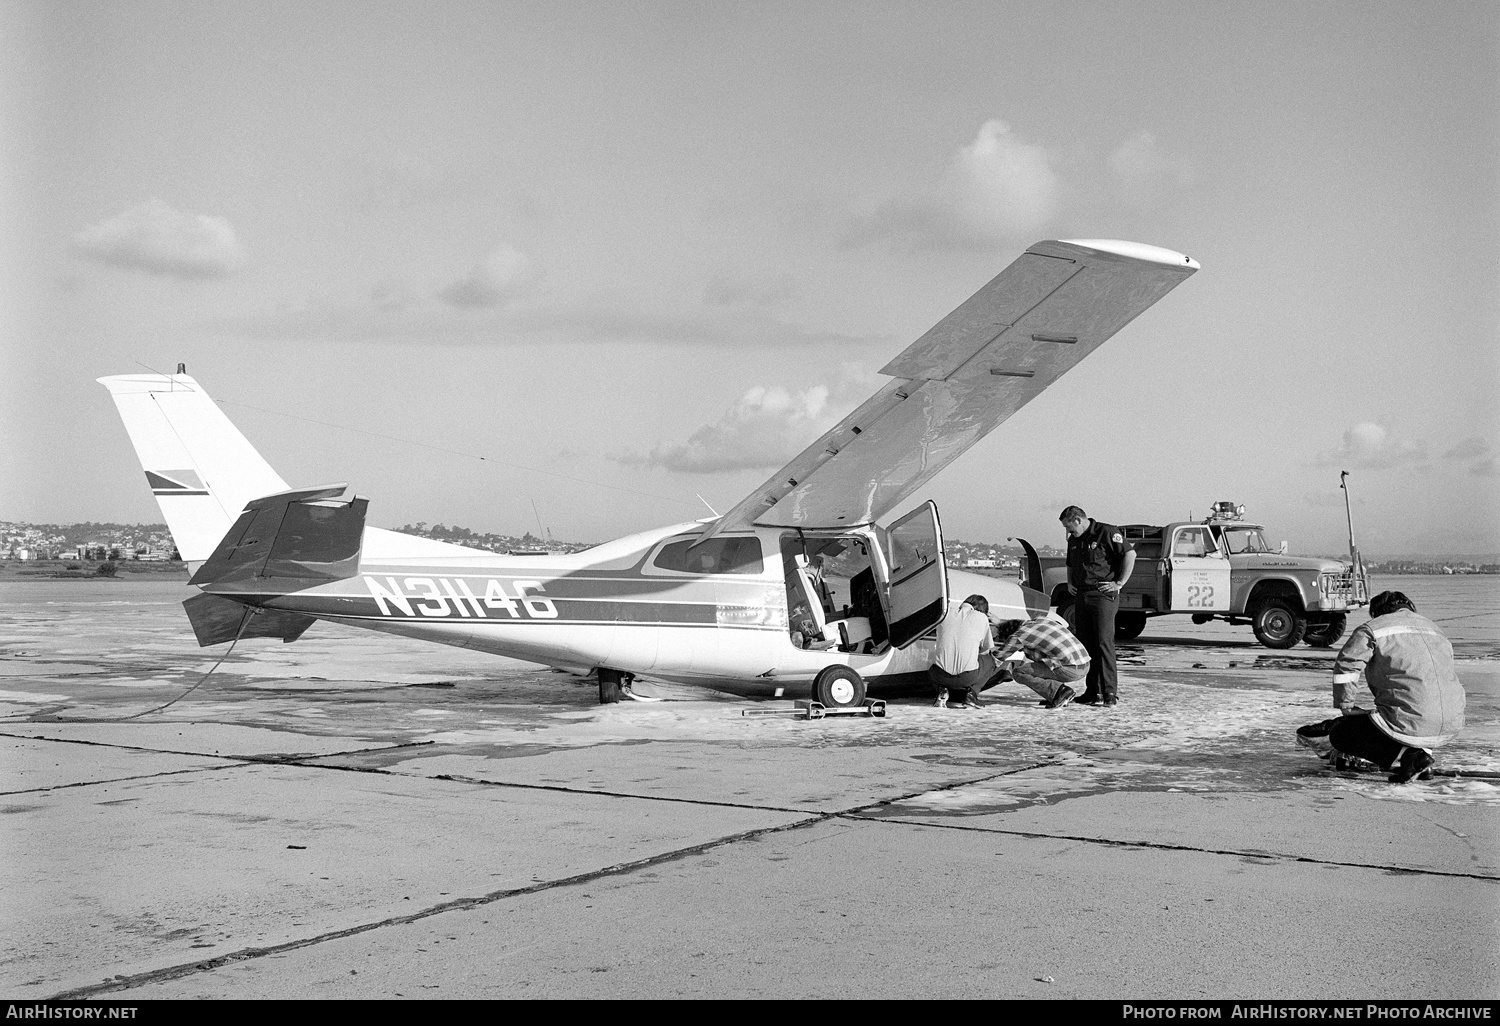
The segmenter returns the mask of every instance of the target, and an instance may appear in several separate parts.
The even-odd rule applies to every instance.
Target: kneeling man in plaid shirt
[[[1047,708],[1060,708],[1074,701],[1078,693],[1068,685],[1086,679],[1091,659],[1083,645],[1062,622],[1043,616],[1026,621],[1014,620],[1000,623],[996,628],[996,642],[1004,642],[994,655],[998,663],[1018,653],[1025,657],[1010,668],[1011,678],[1038,693]]]

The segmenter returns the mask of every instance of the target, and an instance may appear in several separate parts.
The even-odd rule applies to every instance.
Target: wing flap
[[[1131,243],[1092,240],[1075,242],[1044,241],[1036,245],[885,367],[885,373],[898,376],[709,527],[701,539],[754,524],[814,529],[868,524],[883,516],[1197,269],[1197,263],[1172,251]]]

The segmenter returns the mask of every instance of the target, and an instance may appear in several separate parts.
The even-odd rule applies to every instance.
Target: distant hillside
[[[594,546],[595,542],[561,542],[551,539],[540,539],[528,532],[521,537],[489,533],[477,533],[465,527],[436,524],[429,527],[424,521],[406,525],[398,529],[399,533],[414,535],[468,547],[500,553],[542,549],[549,551],[575,552]]]
[[[138,554],[153,553],[168,557],[176,550],[165,524],[121,524],[109,522],[87,522],[67,524],[40,524],[0,521],[0,558],[18,558],[23,550],[33,559],[74,558],[81,550],[89,553],[81,558],[107,558],[113,556],[129,559]]]
[[[43,558],[62,558],[83,548],[119,549],[121,557],[129,559],[134,551],[170,553],[175,549],[165,524],[123,524],[107,522],[52,524],[0,521],[0,558],[15,558],[14,553],[24,548]],[[399,532],[495,552],[542,549],[575,553],[598,543],[542,539],[528,532],[520,536],[476,532],[466,527],[420,522],[399,527]],[[1395,574],[1500,573],[1500,552],[1474,556],[1438,555],[1365,556],[1367,568],[1374,573]],[[1022,558],[1023,550],[1015,544],[945,539],[945,553],[950,563],[959,567],[973,560],[995,559],[997,565]],[[1062,556],[1063,550],[1049,544],[1037,549],[1042,556]],[[1336,552],[1328,558],[1342,558]]]

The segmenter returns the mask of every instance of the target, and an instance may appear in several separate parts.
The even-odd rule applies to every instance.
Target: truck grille
[[[1369,602],[1369,585],[1367,576],[1351,568],[1341,573],[1320,575],[1319,586],[1325,601],[1352,606],[1362,606]]]

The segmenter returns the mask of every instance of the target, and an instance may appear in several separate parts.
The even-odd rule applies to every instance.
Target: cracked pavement
[[[198,690],[163,712],[126,720],[185,691],[223,652],[197,649],[180,613],[181,585],[64,583],[0,588],[0,921],[0,989],[10,997],[531,997],[1494,998],[1500,994],[1500,671],[1490,619],[1468,624],[1460,672],[1469,694],[1469,729],[1439,755],[1440,777],[1396,787],[1379,776],[1331,773],[1290,739],[1295,726],[1327,715],[1328,652],[1268,652],[1231,627],[1170,624],[1123,648],[1120,708],[1040,710],[1032,693],[1004,684],[977,713],[893,700],[887,719],[742,717],[750,703],[693,689],[657,686],[658,703],[597,707],[592,684],[523,664],[321,624],[295,645],[244,642]]]

